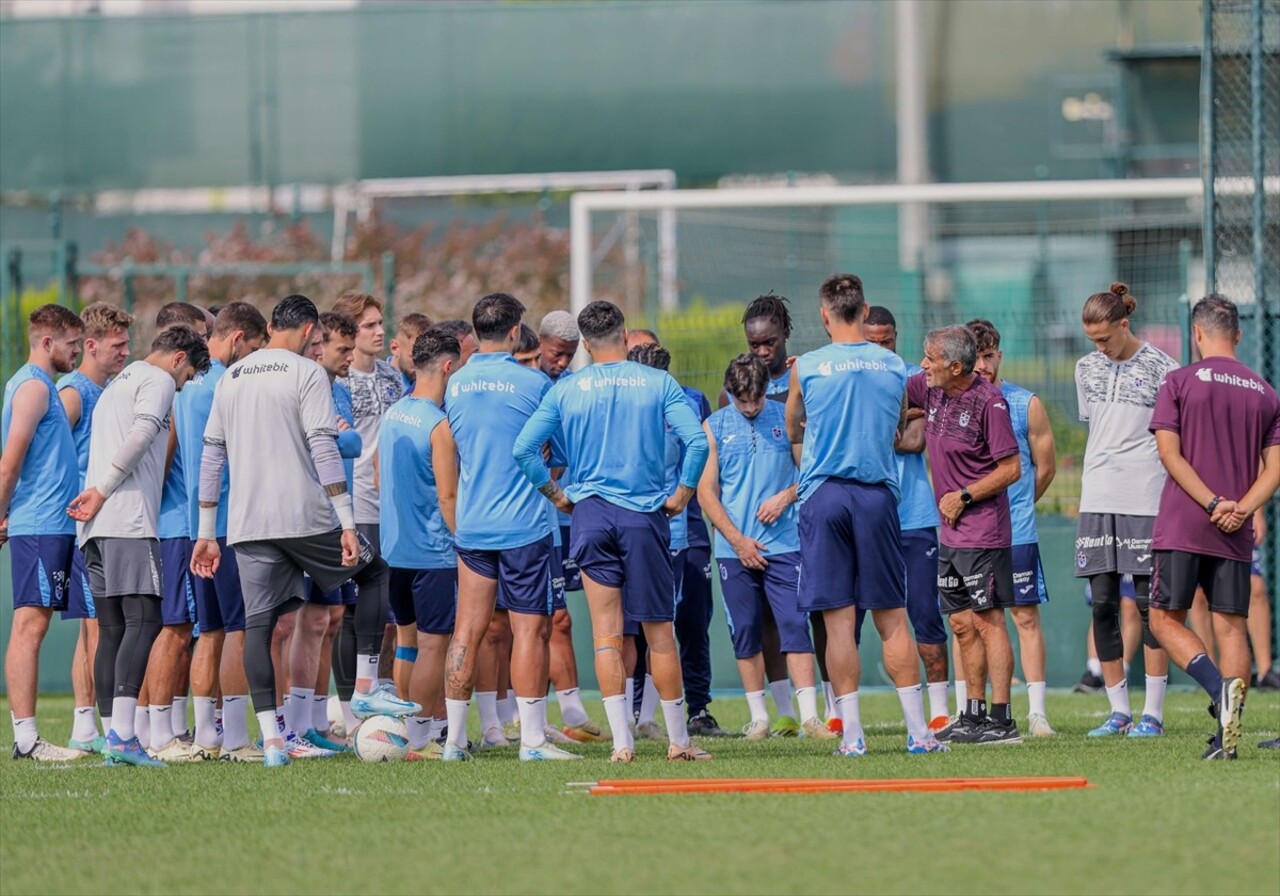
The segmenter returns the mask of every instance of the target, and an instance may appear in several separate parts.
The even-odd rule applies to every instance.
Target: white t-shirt
[[[85,481],[89,486],[100,482],[109,470],[137,417],[150,418],[160,424],[160,430],[132,471],[109,497],[92,521],[77,524],[80,545],[95,537],[156,538],[158,514],[164,480],[164,465],[176,383],[170,374],[145,361],[136,361],[124,369],[104,390],[94,410],[91,426],[89,457]]]
[[[379,524],[379,492],[374,470],[374,459],[382,417],[405,394],[404,378],[395,368],[382,359],[375,359],[374,370],[369,374],[351,368],[346,378],[339,380],[348,386],[352,396],[352,410],[356,429],[363,441],[362,453],[354,464],[354,509],[356,522],[360,524]]]
[[[1156,516],[1167,472],[1159,460],[1155,439],[1149,429],[1158,391],[1167,373],[1180,365],[1174,359],[1145,342],[1129,360],[1115,363],[1096,351],[1078,360],[1075,372],[1080,419],[1089,422],[1089,433],[1084,457],[1080,506],[1080,512]]]
[[[253,353],[230,367],[218,382],[203,442],[226,447],[229,476],[228,543],[309,536],[329,532],[339,526],[331,504],[318,478],[307,437],[317,433],[336,439],[336,410],[327,373],[315,362],[283,349],[266,349]]]

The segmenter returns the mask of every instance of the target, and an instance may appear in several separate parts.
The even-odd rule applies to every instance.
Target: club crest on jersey
[[[783,430],[779,426],[774,426],[771,431],[774,438],[777,439],[781,439],[783,436]]]
[[[965,411],[960,414],[958,421],[960,427],[967,428],[968,425],[971,418],[969,412]]]
[[[1077,553],[1076,560],[1078,569],[1083,569],[1086,567],[1088,560],[1086,553],[1082,551]]]

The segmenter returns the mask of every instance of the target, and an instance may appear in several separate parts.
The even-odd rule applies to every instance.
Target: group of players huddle
[[[352,292],[322,315],[306,296],[285,297],[267,320],[244,301],[209,312],[183,302],[164,306],[148,356],[127,366],[131,317],[115,306],[41,307],[30,315],[30,359],[5,386],[0,474],[0,543],[11,543],[15,612],[6,662],[17,758],[61,761],[101,752],[112,765],[219,759],[277,764],[341,752],[363,717],[404,717],[410,758],[459,761],[518,739],[522,761],[579,759],[565,745],[612,739],[612,761],[634,761],[636,737],[668,740],[668,760],[710,760],[690,734],[724,735],[709,712],[711,569],[716,568],[751,718],[747,739],[792,735],[838,740],[837,755],[864,756],[858,640],[869,611],[904,713],[908,753],[946,752],[951,744],[1011,744],[1023,739],[1010,707],[1014,662],[1004,611],[1014,615],[1030,704],[1028,733],[1053,736],[1045,711],[1044,641],[1037,607],[1047,599],[1033,508],[1054,477],[1054,437],[1039,399],[1001,377],[1000,332],[985,319],[929,331],[919,369],[898,356],[893,314],[866,303],[859,277],[839,273],[817,291],[830,345],[790,358],[787,300],[771,294],[752,301],[742,317],[749,351],[729,362],[718,409],[666,373],[672,357],[649,330],[628,331],[621,310],[606,301],[548,314],[535,334],[516,298],[499,292],[480,299],[469,323],[405,315],[385,359],[382,303]],[[1158,736],[1163,732],[1164,652],[1209,692],[1218,725],[1205,758],[1236,758],[1250,660],[1247,631],[1253,515],[1280,487],[1280,404],[1272,387],[1234,358],[1239,316],[1229,300],[1211,295],[1196,304],[1191,325],[1200,361],[1184,368],[1131,331],[1134,298],[1119,284],[1086,300],[1082,325],[1096,348],[1075,369],[1082,418],[1089,422],[1076,562],[1092,593],[1094,639],[1112,714],[1091,736]],[[35,717],[39,649],[54,609],[82,621],[73,674],[77,708],[68,748],[40,738]],[[1135,725],[1122,666],[1120,582],[1132,575],[1149,645],[1146,704]],[[565,589],[584,589],[608,731],[590,719],[580,699]],[[1198,587],[1209,603],[1221,666],[1183,623]],[[950,714],[946,617],[955,638],[956,714]],[[481,742],[467,741],[471,699],[480,708]],[[560,704],[563,728],[547,723],[548,685]],[[250,698],[263,738],[252,745],[246,718]],[[331,676],[343,718],[327,717]],[[592,363],[571,371],[580,343]],[[196,729],[186,731],[189,686]],[[817,712],[820,675],[828,720]]]

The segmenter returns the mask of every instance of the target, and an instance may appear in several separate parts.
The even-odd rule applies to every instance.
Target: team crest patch
[[[958,420],[959,426],[963,428],[967,427],[970,420],[970,413],[966,411],[961,413]]]
[[[1077,553],[1076,560],[1078,569],[1083,569],[1086,567],[1088,559],[1086,554],[1082,551]]]
[[[775,439],[781,439],[783,436],[783,432],[781,428],[777,426],[772,427],[772,434]]]

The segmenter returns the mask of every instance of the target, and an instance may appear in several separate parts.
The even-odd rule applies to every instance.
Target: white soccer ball
[[[354,752],[361,761],[368,763],[393,762],[403,760],[408,750],[408,735],[405,723],[400,719],[384,715],[380,715],[364,720],[357,729],[354,740]]]

